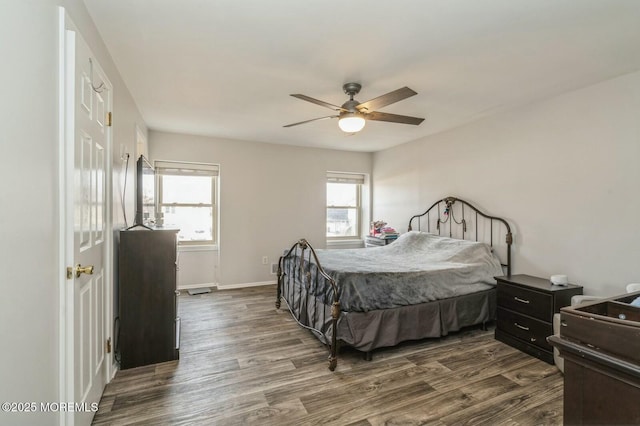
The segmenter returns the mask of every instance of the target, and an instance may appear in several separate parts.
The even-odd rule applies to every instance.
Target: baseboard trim
[[[218,290],[222,290],[235,289],[251,287],[271,285],[274,285],[278,282],[274,281],[261,281],[263,282],[244,283],[232,284],[222,285],[218,284],[217,287]]]
[[[186,291],[190,289],[209,288],[214,288],[218,290],[236,289],[243,288],[271,285],[275,285],[278,281],[264,281],[258,282],[243,283],[220,285],[222,284],[211,283],[191,284],[178,286],[177,290],[181,290]]]
[[[199,284],[194,284],[184,285],[178,286],[177,290],[185,290],[203,288],[215,288],[218,286],[214,283],[203,283]]]

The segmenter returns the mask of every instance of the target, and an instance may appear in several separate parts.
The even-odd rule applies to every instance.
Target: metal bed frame
[[[281,306],[281,299],[285,302],[295,321],[301,326],[313,332],[325,343],[329,352],[328,367],[332,372],[336,369],[340,342],[337,337],[338,323],[341,315],[340,292],[339,285],[322,267],[315,250],[306,239],[299,239],[279,260],[277,274],[277,292],[275,305],[278,310]],[[437,201],[422,214],[415,215],[409,220],[408,231],[413,230],[413,221],[417,218],[417,230],[421,230],[421,221],[426,220],[427,232],[431,232],[432,223],[440,236],[445,231],[448,222],[448,236],[452,238],[467,239],[469,233],[468,229],[469,213],[474,216],[475,241],[479,241],[478,217],[489,222],[489,241],[484,241],[494,248],[494,222],[505,227],[506,263],[501,263],[507,275],[511,275],[511,247],[513,239],[509,224],[505,219],[485,214],[466,201],[450,196]],[[312,290],[319,288],[319,280],[325,280],[330,286],[321,286],[326,289],[323,298],[331,301],[330,310],[325,303],[319,301]],[[296,282],[302,283],[305,287],[304,295],[302,289],[296,290]],[[319,329],[312,327],[319,319],[323,326]],[[460,219],[455,218],[457,204],[461,213]],[[330,330],[330,340],[325,342],[323,336]],[[313,275],[310,265],[313,261],[316,269]],[[371,360],[370,353],[366,353],[366,358]],[[465,210],[469,211],[465,219]],[[301,314],[304,307],[305,316]]]

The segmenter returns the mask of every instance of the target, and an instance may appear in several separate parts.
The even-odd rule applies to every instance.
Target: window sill
[[[218,250],[218,246],[214,244],[197,244],[199,245],[194,244],[184,245],[178,244],[178,251],[181,252],[188,252],[211,251],[216,251]]]

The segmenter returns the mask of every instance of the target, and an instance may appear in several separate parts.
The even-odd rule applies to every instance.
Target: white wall
[[[178,254],[177,288],[184,289],[210,287],[219,283],[219,250],[210,246],[198,247],[192,246],[186,248],[180,247]]]
[[[370,173],[372,154],[317,149],[185,135],[150,131],[149,136],[150,157],[154,160],[166,160],[220,163],[220,256],[219,283],[224,286],[270,281],[275,281],[275,276],[270,274],[270,265],[262,265],[262,256],[269,256],[269,263],[276,263],[282,252],[300,238],[307,238],[315,248],[324,248],[326,244],[325,230],[326,202],[326,174],[327,170],[351,172]],[[205,274],[209,274],[213,263],[200,262]],[[186,259],[190,253],[181,253],[181,272]]]
[[[58,297],[56,267],[56,162],[57,154],[56,135],[56,28],[55,9],[52,1],[0,3],[0,55],[3,65],[0,69],[0,116],[4,117],[0,130],[0,137],[4,161],[0,172],[2,180],[2,207],[0,211],[0,263],[0,283],[2,295],[0,299],[0,337],[3,349],[0,356],[0,401],[54,401],[57,394],[57,303]],[[26,422],[32,419],[36,424],[55,419],[55,415],[36,414],[29,417],[0,412],[0,424]]]
[[[58,171],[57,167],[58,135],[57,119],[58,111],[57,75],[58,27],[58,5],[65,7],[91,47],[114,86],[114,145],[115,180],[120,169],[118,145],[123,142],[133,153],[134,121],[144,124],[126,87],[122,81],[81,0],[25,0],[0,2],[0,55],[3,65],[0,69],[0,116],[4,118],[0,131],[0,138],[4,160],[0,170],[2,207],[0,211],[0,290],[3,294],[0,298],[0,339],[3,349],[0,355],[0,401],[60,402],[58,372],[59,328],[58,281],[62,272],[58,267]],[[58,413],[17,414],[0,412],[0,424],[56,424]],[[120,208],[114,199],[115,225],[121,223]],[[132,210],[133,196],[131,192],[127,200]]]
[[[383,218],[394,224],[401,223],[404,231],[411,215],[422,212],[433,202],[447,195],[463,198],[490,214],[506,217],[514,227],[514,273],[525,273],[547,277],[552,274],[567,273],[571,281],[585,286],[585,294],[614,295],[624,293],[625,283],[640,281],[638,262],[640,258],[640,166],[640,73],[634,73],[484,119],[460,128],[374,154],[374,218]]]

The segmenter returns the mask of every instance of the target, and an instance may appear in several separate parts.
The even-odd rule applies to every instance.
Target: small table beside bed
[[[315,250],[304,238],[295,243],[279,260],[276,308],[284,301],[296,321],[305,328],[310,329],[329,350],[329,369],[333,371],[337,366],[338,345],[347,345],[364,352],[367,359],[371,359],[371,352],[377,348],[394,346],[404,341],[444,336],[464,327],[486,323],[495,319],[496,311],[495,276],[510,275],[512,234],[506,220],[483,213],[464,200],[453,197],[446,197],[436,202],[422,214],[410,218],[408,232],[401,234],[393,244],[363,249]],[[494,237],[506,235],[500,248],[494,246]],[[506,262],[501,261],[498,254],[505,258]]]

